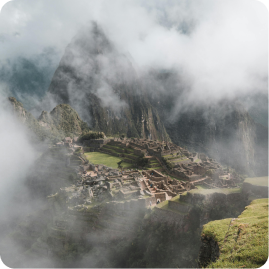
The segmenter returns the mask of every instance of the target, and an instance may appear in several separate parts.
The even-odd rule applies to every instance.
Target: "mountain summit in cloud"
[[[150,103],[146,94],[141,94],[141,83],[131,62],[124,54],[120,53],[106,36],[101,28],[95,22],[89,27],[85,27],[72,41],[68,46],[62,59],[55,73],[49,88],[49,97],[59,103],[68,103],[78,111],[84,120],[88,122],[93,129],[97,131],[102,131],[108,134],[124,134],[130,137],[140,137],[156,139],[166,139],[168,136],[156,110]]]
[[[210,102],[205,106],[187,105],[189,100],[184,104],[187,93],[182,75],[176,70],[151,70],[143,72],[133,64],[132,59],[124,55],[109,39],[97,23],[92,23],[90,27],[86,27],[80,31],[68,46],[51,82],[47,99],[51,99],[59,103],[67,103],[76,109],[84,120],[88,122],[93,130],[105,132],[107,134],[123,134],[129,137],[136,137],[156,139],[171,139],[175,143],[184,145],[193,150],[199,150],[227,163],[228,162],[241,171],[254,171],[262,174],[266,171],[267,149],[261,146],[267,142],[259,137],[266,137],[266,129],[253,121],[239,101],[232,101],[228,99],[222,101]],[[182,103],[185,108],[183,112],[175,112],[177,108]]]

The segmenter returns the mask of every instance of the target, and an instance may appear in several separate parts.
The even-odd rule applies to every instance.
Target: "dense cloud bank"
[[[50,80],[53,73],[66,47],[81,27],[91,21],[95,21],[104,30],[105,34],[119,51],[130,58],[134,67],[139,74],[144,74],[153,68],[160,70],[176,70],[179,82],[184,91],[175,102],[173,114],[177,114],[187,110],[194,106],[218,102],[224,98],[229,100],[258,93],[267,94],[267,10],[259,1],[214,1],[210,0],[196,1],[147,1],[133,0],[128,2],[119,0],[109,1],[91,1],[87,0],[75,1],[60,0],[56,1],[29,1],[17,0],[9,3],[4,7],[0,17],[0,61],[2,69],[10,73],[18,57],[26,58],[36,65],[32,68],[42,74],[44,68],[48,74],[42,79],[28,78],[33,81],[28,88],[35,89],[38,97],[47,89],[48,83],[38,83],[41,79]],[[108,95],[107,102],[113,101],[115,96],[109,94],[109,85],[103,85],[96,93],[102,99],[104,92]],[[177,87],[172,87],[165,92],[176,95],[181,89]],[[7,88],[14,93],[14,85],[10,84],[11,78],[7,83]],[[27,99],[27,89],[24,89],[21,98]]]
[[[31,144],[29,137],[29,133],[18,118],[14,114],[13,110],[7,102],[7,100],[1,97],[6,97],[1,91],[0,104],[0,168],[1,178],[0,201],[0,214],[1,218],[0,225],[0,235],[2,239],[0,246],[1,254],[3,254],[4,250],[9,248],[9,245],[4,245],[4,238],[11,228],[16,226],[18,218],[24,217],[25,215],[33,210],[34,206],[29,206],[24,198],[28,196],[28,191],[24,184],[26,176],[37,155],[37,151]],[[14,247],[14,252],[16,256],[18,250]]]

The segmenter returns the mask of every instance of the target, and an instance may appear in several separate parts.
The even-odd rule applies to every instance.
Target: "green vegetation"
[[[157,167],[151,167],[145,169],[147,170],[149,170],[156,169],[154,170],[158,169],[162,169],[162,167],[160,166],[155,166]]]
[[[188,160],[188,158],[184,158],[182,159],[172,159],[171,162],[176,163],[186,161]]]
[[[17,101],[14,97],[9,97],[9,100],[19,118],[24,119],[25,124],[31,132],[30,135],[33,136],[32,140],[48,141],[54,143],[61,141],[65,137],[73,137],[78,135],[83,132],[89,131],[87,124],[80,119],[77,113],[70,105],[64,104],[59,105],[54,108],[50,113],[43,111],[38,120],[30,113],[26,111],[21,103]]]
[[[178,202],[180,197],[180,195],[178,195],[170,199],[170,201]]]
[[[78,141],[79,143],[83,143],[84,140],[99,139],[103,139],[105,136],[106,135],[102,132],[87,132],[89,133],[84,133],[79,137]]]
[[[229,218],[225,219],[212,221],[203,226],[202,237],[206,237],[214,239],[219,245],[223,243],[224,240],[229,227],[231,222],[232,218]]]
[[[122,148],[118,146],[107,144],[103,146],[111,149],[118,150],[118,149],[122,150]]]
[[[140,157],[136,160],[137,166],[144,167],[148,165],[149,163],[149,159],[144,157]]]
[[[89,129],[86,123],[81,120],[77,113],[70,105],[66,104],[61,104],[59,105],[58,105],[49,113],[48,118],[50,118],[51,122],[46,122],[53,126],[54,127],[63,132],[64,132],[65,136],[69,136],[74,137],[72,136],[77,135],[83,132],[89,131]],[[46,120],[42,118],[42,113],[39,119],[41,121]]]
[[[243,212],[238,218],[231,222],[231,219],[218,220],[210,222],[204,226],[202,233],[202,237],[213,238],[218,244],[221,252],[219,259],[215,262],[209,264],[208,268],[257,268],[262,266],[266,261],[268,257],[268,199],[259,199],[253,201]]]
[[[163,157],[162,156],[162,160],[163,162],[169,170],[172,170],[174,167],[174,163],[173,163],[167,159]]]
[[[265,177],[260,177],[246,178],[244,182],[249,183],[253,185],[262,186],[267,186],[268,188],[268,178],[267,176]]]
[[[166,200],[156,205],[156,207],[161,208],[166,208],[168,205],[168,200]]]
[[[196,185],[194,186],[198,188],[196,189],[207,189],[208,187],[202,184],[200,185]]]
[[[85,153],[86,158],[92,163],[95,164],[102,164],[115,169],[118,168],[118,162],[122,161],[122,159],[118,157],[112,156],[107,154],[96,152],[88,152],[90,153]],[[122,162],[121,165],[124,168],[128,168],[132,167],[132,164]]]

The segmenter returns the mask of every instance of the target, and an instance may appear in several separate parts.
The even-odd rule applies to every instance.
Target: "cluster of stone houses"
[[[223,178],[230,179],[230,175],[224,172],[221,166],[214,160],[201,153],[192,153],[187,150],[172,143],[168,142],[144,139],[138,139],[134,138],[130,139],[122,139],[118,138],[110,139],[97,139],[85,140],[82,147],[90,149],[90,151],[103,151],[114,156],[116,152],[109,152],[108,148],[105,149],[104,145],[110,144],[121,148],[122,153],[124,153],[124,149],[131,148],[135,156],[152,156],[158,159],[159,162],[163,156],[176,156],[184,156],[185,160],[183,161],[179,160],[178,162],[174,161],[174,167],[170,173],[172,175],[182,180],[193,182],[208,177],[215,179]],[[66,137],[62,142],[57,143],[58,146],[74,147],[77,142],[78,138],[71,139],[70,137]],[[166,167],[164,163],[160,162],[165,169]],[[133,158],[129,154],[128,158]]]
[[[83,146],[85,147],[89,147],[90,151],[102,149],[101,148],[108,143],[115,143],[115,145],[119,145],[123,148],[129,147],[137,151],[137,153],[141,154],[145,153],[147,155],[162,157],[162,156],[181,151],[184,155],[185,150],[187,153],[187,151],[180,147],[170,142],[161,142],[156,140],[140,139],[134,138],[130,139],[126,139],[115,138],[111,139],[95,139],[87,140],[83,141]]]
[[[87,148],[93,151],[103,151],[112,155],[116,153],[112,151],[108,152],[110,148],[104,147],[106,144],[117,146],[117,150],[124,153],[125,149],[130,148],[133,150],[134,155],[139,156],[152,156],[158,160],[164,169],[166,169],[169,174],[182,180],[192,182],[200,181],[204,179],[211,178],[215,180],[221,179],[230,180],[230,173],[225,173],[220,164],[218,164],[214,159],[208,158],[204,153],[192,153],[187,150],[172,143],[168,142],[153,140],[131,138],[133,139],[122,139],[118,138],[110,139],[105,138],[103,139],[94,139],[83,141],[83,149]],[[73,139],[66,137],[62,142],[57,143],[58,146],[65,146],[71,148],[77,147],[78,136]],[[173,160],[174,168],[170,171],[168,171],[167,167],[162,161],[164,156],[173,156],[175,160]],[[177,156],[184,156],[185,160],[177,159]],[[137,158],[137,157],[129,155],[128,158]],[[123,154],[117,154],[121,156],[125,156]]]
[[[51,233],[58,232],[66,233],[69,230],[76,229],[72,222],[77,221],[81,226],[85,221],[85,231],[102,227],[107,228],[111,228],[114,237],[116,229],[122,239],[122,227],[126,228],[126,236],[130,234],[129,231],[134,223],[135,217],[141,209],[153,206],[161,202],[168,200],[167,206],[170,208],[165,211],[157,206],[154,210],[155,214],[152,218],[157,218],[168,220],[175,218],[175,223],[179,224],[178,216],[183,219],[188,218],[189,207],[184,204],[184,199],[187,195],[180,195],[181,203],[171,198],[195,188],[195,184],[202,182],[207,183],[211,183],[213,179],[230,180],[230,175],[224,172],[222,168],[215,160],[208,158],[205,154],[191,153],[184,149],[169,142],[162,142],[143,139],[94,139],[83,142],[83,148],[87,147],[94,151],[102,151],[103,146],[109,143],[120,148],[120,152],[124,153],[126,148],[132,148],[132,152],[138,155],[144,155],[153,156],[162,161],[163,156],[171,155],[176,157],[179,152],[181,156],[184,156],[183,161],[179,161],[169,173],[164,174],[156,170],[144,170],[140,171],[136,169],[118,170],[100,164],[96,165],[85,160],[75,150],[76,147],[81,147],[81,145],[76,144],[77,140],[68,137],[56,145],[60,146],[67,147],[68,155],[71,159],[75,157],[81,161],[80,165],[76,166],[75,169],[78,173],[79,179],[75,184],[65,188],[61,188],[57,194],[48,197],[52,204],[56,201],[65,201],[67,213],[54,220],[54,226],[52,226]],[[174,175],[183,180],[180,181],[173,178],[167,174]],[[173,214],[174,210],[185,213],[183,214]],[[134,217],[129,217],[132,213]],[[118,224],[122,221],[122,225]]]
[[[101,202],[107,199],[111,201],[107,203],[107,207],[115,206],[119,203],[126,203],[132,205],[136,208],[141,206],[145,207],[155,205],[160,202],[171,199],[173,197],[187,190],[185,183],[180,183],[180,181],[171,178],[155,170],[144,170],[141,172],[136,169],[121,171],[117,169],[113,169],[103,165],[96,165],[89,163],[89,164],[80,166],[79,174],[81,177],[77,184],[60,190],[61,195],[64,195],[68,206],[74,210],[81,210],[85,207],[93,202]],[[189,188],[195,188],[193,186]]]
[[[161,158],[163,156],[176,153],[181,152],[184,154],[183,151],[185,151],[184,149],[170,142],[159,141],[155,140],[141,139],[127,139],[125,140],[132,148],[137,149],[143,150],[145,151],[147,155],[154,156]]]
[[[172,172],[176,176],[184,180],[189,181],[194,181],[199,180],[203,178],[209,177],[213,179],[219,179],[221,175],[222,177],[224,176],[230,178],[230,174],[226,173],[225,173],[220,164],[219,164],[213,159],[207,157],[203,154],[199,154],[199,162],[195,162],[191,161],[191,157],[187,162],[181,163],[176,164]]]

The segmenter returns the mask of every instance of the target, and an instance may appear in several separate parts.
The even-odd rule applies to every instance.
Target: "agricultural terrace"
[[[85,153],[85,155],[90,162],[94,164],[102,164],[104,165],[115,169],[118,168],[118,164],[116,164],[122,160],[122,159],[118,157],[112,156],[107,154],[96,152],[87,152],[89,153]],[[132,166],[132,164],[122,162],[121,165],[124,168],[131,168]]]

